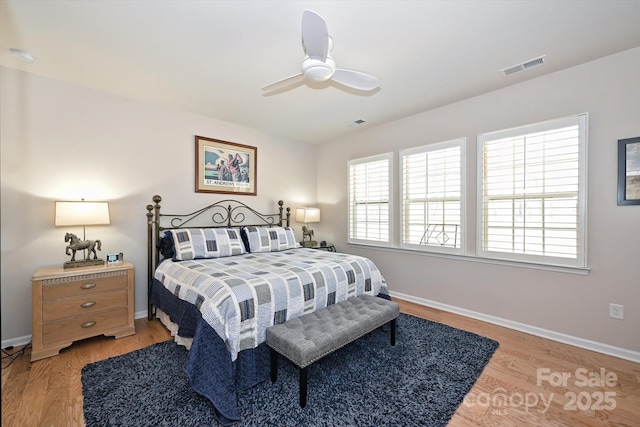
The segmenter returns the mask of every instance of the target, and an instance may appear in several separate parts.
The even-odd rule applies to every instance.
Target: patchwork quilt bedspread
[[[233,361],[241,350],[256,348],[265,341],[266,329],[271,326],[361,294],[375,295],[388,293],[385,281],[375,264],[368,259],[360,256],[303,248],[298,248],[279,252],[253,253],[220,258],[190,260],[177,262],[167,261],[160,263],[153,277],[175,296],[198,307],[204,321],[213,329],[226,345]]]

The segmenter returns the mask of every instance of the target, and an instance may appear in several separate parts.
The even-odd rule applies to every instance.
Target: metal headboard
[[[160,261],[160,252],[157,246],[163,231],[168,230],[186,228],[218,228],[242,226],[290,226],[290,207],[285,209],[283,200],[278,201],[278,212],[273,214],[264,214],[259,212],[240,201],[229,199],[219,201],[190,213],[182,214],[166,214],[160,212],[162,197],[156,194],[151,200],[155,203],[146,206],[147,215],[148,261],[148,296],[150,290],[154,272]],[[152,321],[154,314],[153,306],[148,302],[148,319]]]

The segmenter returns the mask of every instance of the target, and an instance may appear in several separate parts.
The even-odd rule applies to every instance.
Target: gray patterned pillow
[[[294,230],[290,227],[282,227],[278,226],[266,227],[257,227],[249,226],[242,229],[245,234],[248,246],[247,250],[252,253],[263,252],[273,252],[300,247],[300,245],[296,240]]]
[[[208,258],[217,258],[243,254],[246,253],[238,228],[223,228],[215,229],[188,229],[170,230],[173,238],[175,254],[173,260],[178,261]]]

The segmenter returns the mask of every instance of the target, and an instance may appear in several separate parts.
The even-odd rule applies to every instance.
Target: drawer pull
[[[97,304],[96,303],[95,301],[91,301],[83,303],[80,306],[83,308],[88,308],[92,307]]]
[[[91,289],[95,287],[97,285],[94,283],[88,283],[81,286],[81,289]]]
[[[82,324],[81,325],[82,328],[88,328],[92,327],[96,325],[96,321],[90,321]]]

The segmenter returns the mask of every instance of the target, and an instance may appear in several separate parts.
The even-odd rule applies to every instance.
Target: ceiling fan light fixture
[[[335,74],[335,62],[328,56],[325,61],[314,58],[307,58],[303,61],[302,68],[302,73],[306,79],[315,82],[321,82],[328,81]]]
[[[301,81],[316,82],[325,82],[331,80],[341,85],[352,89],[364,91],[371,91],[379,87],[380,82],[374,77],[358,71],[336,68],[335,62],[329,54],[333,46],[333,40],[328,34],[326,22],[321,16],[310,10],[304,10],[302,18],[302,46],[306,56],[302,63],[301,73],[278,81],[262,88],[263,91],[271,92],[285,88],[289,85],[294,85]]]

